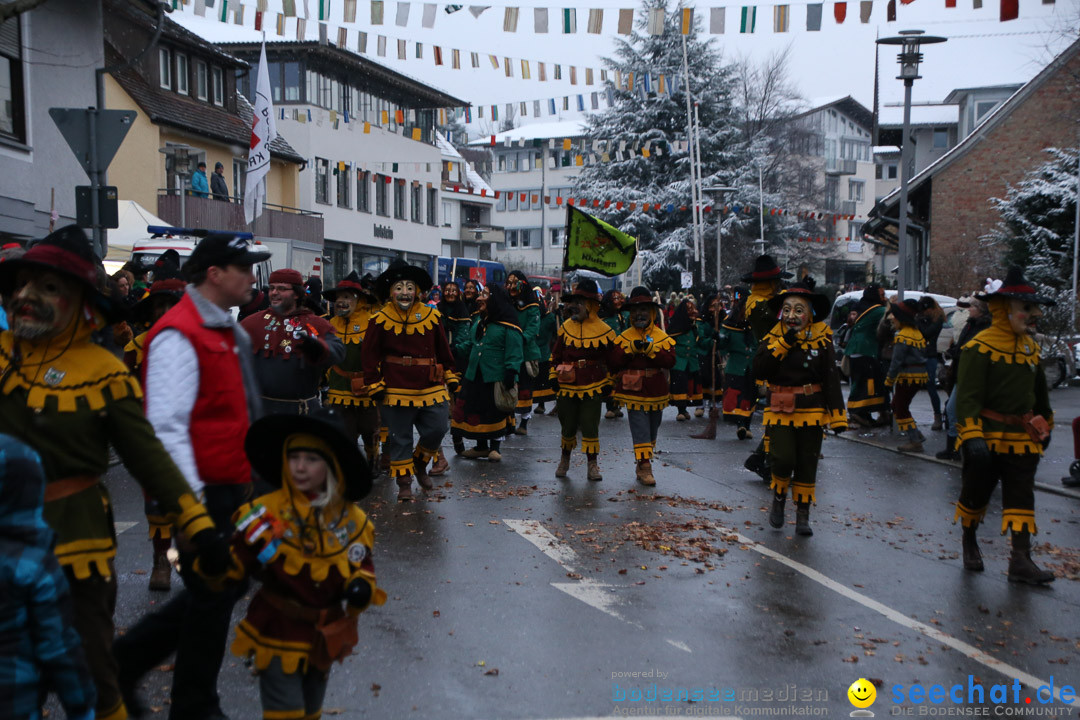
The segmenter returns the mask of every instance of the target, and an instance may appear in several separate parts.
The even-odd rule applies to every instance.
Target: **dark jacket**
[[[215,172],[211,175],[210,182],[211,191],[214,199],[219,200],[228,201],[230,192],[224,177]]]

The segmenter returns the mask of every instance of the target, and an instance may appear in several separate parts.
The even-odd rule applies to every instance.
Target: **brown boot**
[[[774,493],[768,517],[769,524],[774,528],[782,528],[784,523],[784,514],[786,502],[786,494]]]
[[[449,467],[449,464],[444,453],[440,452],[435,462],[428,472],[428,475],[435,476],[443,475]]]
[[[939,431],[943,429],[942,417],[940,413],[934,413],[934,420],[931,426],[931,431]]]
[[[602,481],[602,476],[598,467],[597,454],[591,453],[587,455],[587,479],[590,481]]]
[[[962,535],[962,543],[963,565],[966,570],[978,572],[982,572],[985,568],[976,536],[977,524],[973,524],[972,526],[963,528]]]
[[[1008,581],[1037,585],[1045,584],[1056,580],[1053,572],[1039,568],[1030,557],[1030,533],[1025,531],[1019,532],[1014,530],[1011,535],[1012,549],[1008,569]]]
[[[796,534],[803,536],[812,536],[814,533],[809,521],[810,502],[798,502],[796,505]]]
[[[636,478],[638,482],[645,486],[655,486],[656,482],[651,469],[651,462],[648,460],[641,460],[637,465],[636,474]]]
[[[168,559],[167,553],[155,554],[153,561],[153,568],[149,580],[149,589],[152,591],[159,591],[168,592],[171,587],[172,566]]]
[[[555,474],[556,478],[567,478],[571,455],[570,451],[563,450]]]
[[[426,491],[432,490],[434,486],[429,476],[427,468],[427,461],[415,456],[413,462],[416,479],[421,488]]]
[[[397,478],[396,482],[398,486],[398,494],[397,498],[398,502],[408,502],[413,500],[412,483],[413,479],[411,475],[405,475]]]

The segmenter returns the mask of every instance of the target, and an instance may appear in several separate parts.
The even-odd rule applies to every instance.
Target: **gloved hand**
[[[370,393],[369,396],[375,404],[381,404],[384,398],[386,393],[385,389],[380,390],[376,391]]]
[[[303,351],[309,353],[316,352],[320,349],[320,345],[318,339],[304,328],[299,328],[294,334],[299,342]]]
[[[511,370],[505,370],[503,380],[504,385],[509,386],[516,384],[517,373]]]
[[[352,581],[347,585],[345,593],[345,599],[349,606],[359,609],[363,609],[367,607],[371,600],[372,592],[370,583],[363,579],[357,578]]]
[[[555,378],[550,378],[549,385],[551,389],[555,394],[559,394],[560,388],[559,381]]]
[[[203,574],[212,577],[222,575],[229,569],[231,562],[231,556],[228,541],[214,529],[204,529],[190,539],[196,548],[200,567]]]
[[[787,345],[793,346],[797,343],[798,339],[798,334],[796,330],[789,329],[783,333],[782,338]]]
[[[646,353],[649,343],[644,340],[634,340],[633,344],[635,351],[639,353]]]
[[[988,469],[991,461],[990,452],[986,441],[982,438],[972,438],[962,443],[961,448],[965,465],[969,464],[980,471]]]

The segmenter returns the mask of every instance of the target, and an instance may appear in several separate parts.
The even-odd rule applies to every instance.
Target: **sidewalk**
[[[1055,422],[1050,445],[1047,449],[1036,473],[1036,489],[1080,500],[1080,489],[1065,488],[1061,483],[1074,459],[1071,421],[1080,414],[1080,387],[1061,387],[1050,392],[1050,401],[1055,413]],[[906,438],[893,427],[869,429],[853,427],[839,437],[852,441],[870,445],[927,461],[960,469],[960,463],[940,460],[934,457],[936,453],[945,449],[946,431],[932,431],[933,413],[927,392],[919,392],[912,403],[911,412],[926,438],[923,454],[901,453],[897,448],[906,442]],[[944,393],[939,393],[943,407],[946,399]],[[845,395],[849,389],[845,385]]]

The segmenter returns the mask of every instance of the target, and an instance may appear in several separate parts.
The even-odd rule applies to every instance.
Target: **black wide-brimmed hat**
[[[755,259],[754,269],[740,278],[742,282],[759,282],[773,280],[789,279],[793,277],[793,274],[782,270],[771,256],[766,254]]]
[[[579,297],[598,302],[603,298],[596,281],[590,278],[582,278],[576,284],[569,296],[570,298]]]
[[[1009,269],[1004,281],[989,280],[983,292],[975,292],[975,299],[986,301],[992,298],[1001,298],[1021,300],[1027,302],[1046,305],[1056,305],[1056,301],[1044,295],[1039,294],[1037,290],[1028,283],[1021,268],[1014,266]]]
[[[779,316],[785,298],[792,297],[800,297],[810,303],[815,321],[821,321],[828,318],[831,308],[830,300],[824,295],[815,291],[816,283],[812,277],[807,276],[780,292],[768,301],[770,311]]]
[[[917,315],[919,311],[918,301],[909,298],[900,303],[893,301],[889,302],[889,312],[901,322],[908,325],[915,325],[917,321]]]
[[[651,306],[659,310],[660,306],[646,286],[637,286],[631,290],[631,293],[624,303],[623,308],[628,309],[639,306]]]
[[[420,267],[409,264],[399,259],[395,259],[386,270],[376,279],[376,290],[380,297],[389,298],[390,289],[396,282],[404,280],[412,281],[417,287],[420,292],[426,292],[432,287],[433,282],[427,271]]]
[[[345,291],[353,291],[363,295],[368,295],[374,298],[375,294],[371,283],[365,284],[354,269],[337,286],[322,291],[322,297],[331,302],[335,301],[338,292]]]
[[[87,299],[103,313],[109,322],[117,321],[125,315],[120,298],[113,298],[106,274],[100,260],[94,252],[85,231],[76,225],[68,225],[57,230],[35,243],[21,256],[11,258],[0,264],[0,296],[11,297],[16,276],[20,270],[29,268],[56,272],[73,279],[83,285],[88,292]]]
[[[371,491],[372,479],[369,465],[356,443],[347,436],[341,414],[332,408],[322,407],[306,415],[276,414],[261,418],[250,427],[245,440],[245,452],[254,469],[264,481],[275,487],[281,487],[285,442],[292,435],[305,434],[317,437],[329,447],[344,477],[337,479],[344,485],[344,499],[353,502],[360,500]]]

